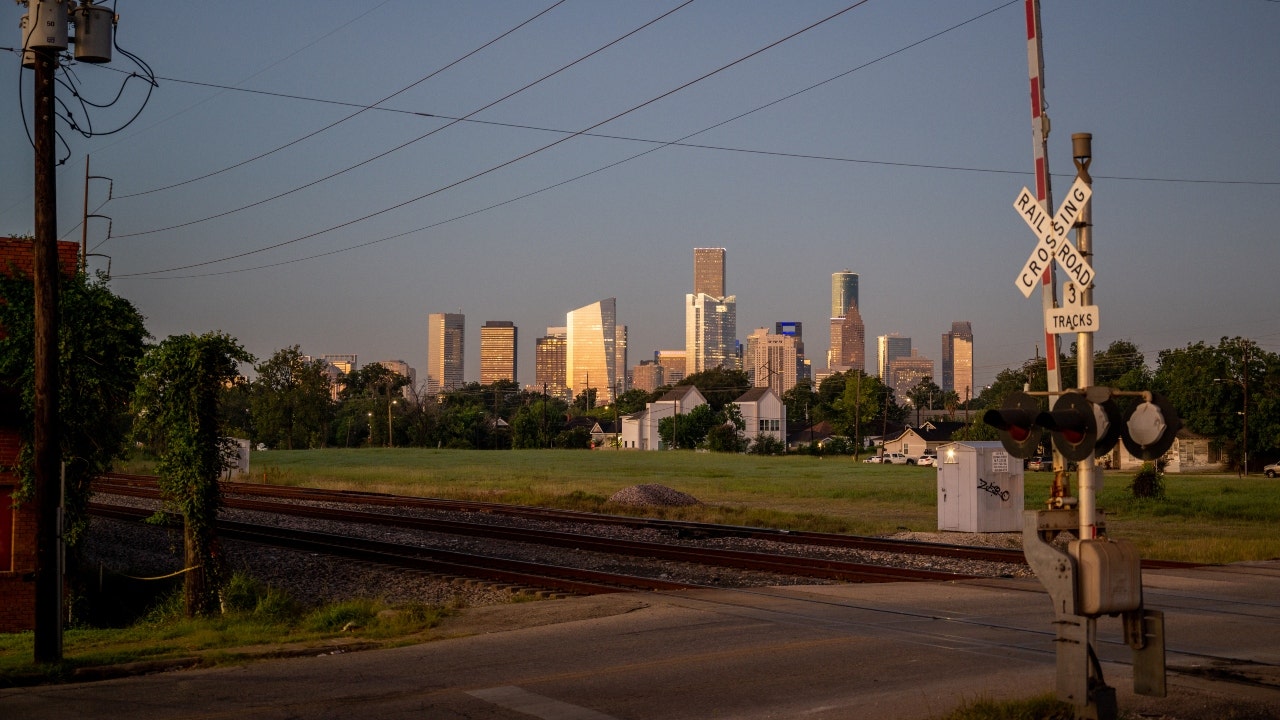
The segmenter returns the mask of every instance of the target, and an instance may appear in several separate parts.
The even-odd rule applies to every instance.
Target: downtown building
[[[618,327],[616,321],[616,298],[608,298],[568,312],[566,316],[566,379],[569,396],[573,398],[589,389],[596,389],[596,404],[612,403],[618,388],[617,353]]]
[[[455,390],[464,385],[464,341],[465,319],[462,313],[431,313],[428,320],[427,365],[427,396],[435,396]]]
[[[487,321],[480,331],[480,385],[488,385],[500,381],[508,381],[517,384],[517,348],[518,334],[516,326],[510,321],[492,321]]]
[[[966,403],[978,394],[974,384],[974,363],[973,344],[974,340],[970,321],[965,321],[953,322],[951,331],[942,334],[942,365],[941,372],[942,378],[941,387],[942,391],[955,391],[961,403]]]
[[[848,270],[832,273],[831,314],[829,323],[830,333],[830,348],[828,352],[828,367],[831,372],[841,372],[851,369],[865,371],[866,355],[865,326],[859,310],[858,275]]]
[[[689,375],[715,368],[737,369],[739,365],[736,332],[736,297],[725,293],[725,248],[694,248],[694,292],[685,296],[686,341],[685,346],[685,374]]]
[[[899,400],[906,398],[907,394],[923,381],[932,381],[934,377],[934,360],[919,355],[917,350],[912,349],[909,355],[895,357],[888,363],[886,374],[881,377],[884,383],[893,390]]]
[[[912,353],[912,342],[910,337],[902,337],[895,332],[887,335],[877,336],[877,376],[887,381],[891,362],[896,359],[904,357],[910,357]]]
[[[543,392],[549,396],[568,399],[567,368],[567,327],[547,327],[546,335],[535,340],[535,385],[532,389],[536,392]]]
[[[747,339],[742,362],[750,383],[755,388],[770,388],[777,397],[781,398],[786,392],[795,387],[800,375],[800,356],[795,335],[770,334],[768,328],[758,328]]]

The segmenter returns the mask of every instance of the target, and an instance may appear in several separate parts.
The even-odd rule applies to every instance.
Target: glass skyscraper
[[[617,349],[616,298],[608,298],[568,312],[566,318],[566,379],[571,395],[576,396],[589,388],[596,388],[596,403],[612,402],[617,381]]]

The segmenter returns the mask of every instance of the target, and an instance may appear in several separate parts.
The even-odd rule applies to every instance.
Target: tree
[[[238,365],[254,359],[234,338],[219,332],[171,336],[147,353],[140,365],[141,376],[136,392],[137,430],[159,447],[158,470],[162,495],[181,513],[184,523],[184,552],[186,572],[184,595],[187,616],[212,614],[218,607],[217,592],[223,577],[216,545],[215,521],[220,503],[219,477],[224,467],[222,433],[218,420],[226,386],[240,377]]]
[[[907,392],[907,396],[916,410],[916,425],[920,425],[921,409],[935,409],[935,403],[940,403],[944,397],[941,388],[928,377],[919,381],[916,386]]]
[[[784,392],[781,399],[786,409],[788,432],[808,425],[812,410],[818,405],[819,395],[814,391],[811,380],[806,378],[798,381],[796,385]]]
[[[255,367],[257,378],[250,386],[249,404],[254,430],[253,440],[265,442],[268,446],[290,449],[297,447],[314,447],[324,444],[328,426],[333,414],[329,380],[322,360],[307,360],[302,354],[298,345],[276,351],[272,357]]]
[[[723,415],[717,412],[707,403],[692,408],[689,412],[663,418],[659,421],[659,436],[669,446],[685,449],[692,449],[702,445],[711,429],[715,426],[724,423],[725,419]]]
[[[409,383],[407,378],[379,363],[373,363],[348,373],[344,379],[344,387],[341,394],[343,406],[350,406],[344,414],[348,431],[363,418],[369,445],[390,446],[394,444],[394,409],[399,406],[398,397],[402,395],[401,389]]]
[[[59,406],[57,410],[61,455],[66,467],[66,493],[64,505],[64,540],[75,548],[88,524],[87,508],[90,479],[108,470],[125,452],[131,419],[127,411],[138,375],[138,361],[143,357],[148,336],[142,316],[130,302],[112,293],[102,275],[93,280],[82,274],[62,278],[58,346],[60,350]],[[30,432],[34,425],[34,289],[29,276],[0,277],[0,393],[11,390],[13,396],[0,396],[23,430],[19,472],[23,483],[23,496],[30,496],[32,478]]]

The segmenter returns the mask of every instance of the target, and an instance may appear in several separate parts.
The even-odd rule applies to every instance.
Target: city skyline
[[[363,358],[402,359],[425,372],[426,313],[459,307],[477,323],[499,317],[535,334],[590,298],[616,297],[633,357],[684,346],[682,297],[690,291],[689,248],[724,248],[731,257],[727,291],[735,294],[738,334],[785,319],[809,325],[806,356],[824,365],[830,318],[827,277],[844,267],[859,274],[865,338],[900,332],[941,362],[937,339],[958,319],[970,320],[979,338],[973,385],[1046,352],[1040,298],[1023,299],[1014,280],[1035,239],[1012,206],[1022,187],[1033,185],[1024,8],[996,0],[959,0],[946,4],[870,3],[837,15],[848,4],[759,2],[565,3],[532,20],[541,8],[499,3],[360,6],[317,0],[305,24],[285,5],[260,8],[247,26],[232,13],[212,13],[195,27],[181,6],[157,4],[122,11],[117,40],[164,78],[141,109],[145,85],[133,79],[113,108],[91,109],[94,128],[122,132],[87,139],[60,126],[58,235],[77,240],[86,210],[90,270],[111,270],[111,289],[138,305],[155,337],[225,330],[261,359],[296,343],[308,353],[353,352]],[[1273,126],[1280,98],[1258,89],[1280,86],[1279,12],[1275,3],[1204,4],[1173,0],[1156,13],[1144,5],[1085,0],[1043,7],[1046,96],[1053,128],[1048,148],[1055,206],[1072,179],[1071,133],[1093,133],[1095,303],[1102,316],[1094,347],[1130,339],[1154,362],[1158,351],[1238,335],[1280,351],[1274,212],[1280,153]],[[0,107],[0,164],[17,170],[0,178],[0,234],[32,233],[30,102]],[[119,53],[108,66],[75,65],[75,84],[93,102],[113,97],[133,66]],[[25,99],[32,89],[17,52],[3,57]],[[464,352],[468,378],[477,378],[479,342],[473,332]],[[389,26],[417,28],[413,43],[386,42]],[[534,376],[528,341],[521,340],[519,378]],[[20,6],[4,13],[15,47]],[[83,120],[65,86],[58,97]]]

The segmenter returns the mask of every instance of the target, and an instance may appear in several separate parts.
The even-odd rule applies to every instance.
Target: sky
[[[137,305],[154,337],[224,330],[261,359],[296,344],[307,354],[357,354],[361,363],[403,358],[425,379],[427,314],[460,311],[466,315],[466,379],[478,380],[479,328],[488,320],[511,320],[520,330],[518,381],[532,384],[534,340],[575,308],[616,296],[619,322],[629,326],[630,365],[684,344],[683,299],[692,288],[693,247],[727,248],[727,291],[737,297],[739,338],[780,321],[800,321],[815,369],[826,365],[831,272],[856,271],[873,373],[875,336],[898,332],[941,370],[941,336],[957,320],[973,324],[977,386],[1043,352],[1041,297],[1023,298],[1014,280],[1037,241],[1012,205],[1024,186],[1034,187],[1026,35],[1022,0],[795,0],[564,0],[223,2],[201,5],[143,0],[117,0],[117,42],[160,78],[148,97],[137,66],[119,51],[108,65],[73,64],[58,98],[80,125],[114,133],[85,138],[62,123],[58,185],[58,235],[79,241],[88,158],[90,214],[90,268],[111,270],[111,288]],[[1272,0],[1043,0],[1042,23],[1054,210],[1073,179],[1071,134],[1092,132],[1096,347],[1132,340],[1154,365],[1158,351],[1240,335],[1280,352],[1280,3]],[[0,114],[0,235],[32,234],[31,72],[20,69],[20,6],[5,7]],[[105,107],[84,109],[70,91],[82,97]]]

